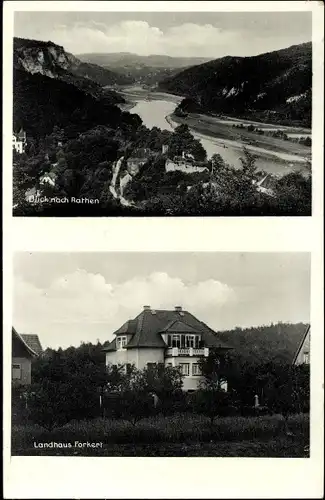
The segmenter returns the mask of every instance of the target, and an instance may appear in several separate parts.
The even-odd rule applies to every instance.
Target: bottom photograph
[[[11,383],[11,455],[29,456],[216,457],[309,457],[310,365],[310,253],[164,252],[87,252],[73,253],[25,252],[14,254]]]

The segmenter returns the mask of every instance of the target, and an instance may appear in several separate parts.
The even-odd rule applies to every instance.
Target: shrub
[[[205,415],[205,416],[209,417],[211,425],[213,424],[216,417],[233,415],[237,413],[237,408],[234,402],[233,394],[222,390],[214,390],[204,389],[200,390],[193,394],[192,403],[192,407],[194,412]]]

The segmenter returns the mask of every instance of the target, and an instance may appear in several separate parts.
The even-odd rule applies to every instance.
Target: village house
[[[258,191],[269,196],[274,197],[275,196],[275,192],[277,179],[276,177],[270,174],[266,174],[260,179],[254,182],[252,182],[256,185],[257,191]]]
[[[12,326],[12,381],[13,385],[27,385],[31,384],[31,374],[32,360],[38,357],[42,352],[42,347],[37,335],[19,334]]]
[[[16,152],[20,154],[24,153],[26,145],[26,132],[22,129],[17,133],[13,132],[12,144],[13,150],[14,148]]]
[[[53,172],[48,172],[46,173],[45,173],[41,176],[39,181],[40,185],[45,185],[47,184],[52,186],[53,187],[55,186],[56,180],[57,175]]]
[[[114,333],[115,337],[113,341],[104,343],[103,350],[106,354],[106,365],[133,365],[140,370],[152,364],[164,364],[165,366],[180,367],[184,377],[182,390],[191,391],[198,389],[199,383],[202,379],[198,362],[200,358],[209,356],[209,348],[216,348],[223,352],[231,348],[219,340],[216,333],[204,323],[187,311],[183,310],[181,306],[176,306],[174,310],[155,310],[148,306],[144,306],[143,311],[135,318],[126,322]]]
[[[195,160],[193,155],[182,152],[182,156],[174,156],[173,159],[167,158],[165,164],[165,168],[166,172],[179,171],[190,174],[191,173],[201,173],[209,170],[204,166],[199,166]]]
[[[293,362],[294,365],[309,364],[310,364],[310,325],[308,325],[302,337],[297,350],[294,357]]]

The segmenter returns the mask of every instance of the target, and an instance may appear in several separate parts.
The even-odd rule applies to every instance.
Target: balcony
[[[166,353],[166,357],[189,356],[203,356],[207,357],[209,354],[209,348],[180,348],[174,347],[172,348],[168,348]]]

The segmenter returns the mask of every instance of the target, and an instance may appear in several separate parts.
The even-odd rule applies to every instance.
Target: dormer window
[[[117,336],[116,342],[117,350],[122,349],[126,346],[127,342],[127,337],[125,336],[119,336],[118,338]]]
[[[169,334],[167,336],[167,343],[168,347],[189,348],[199,348],[201,339],[201,335],[189,334],[191,335]]]
[[[303,355],[303,363],[305,364],[309,364],[309,354],[308,352],[304,352]]]

